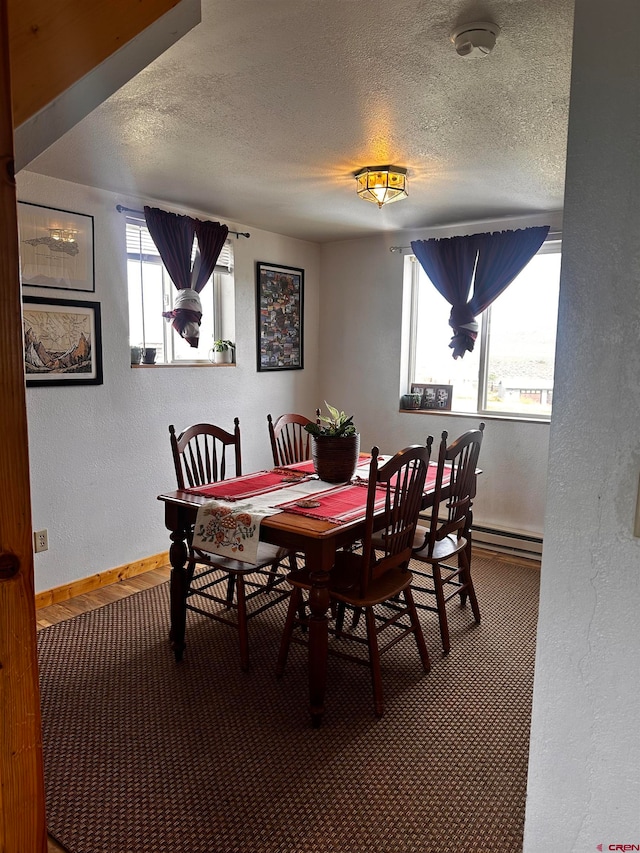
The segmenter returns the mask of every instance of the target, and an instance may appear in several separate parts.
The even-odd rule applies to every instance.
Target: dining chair
[[[312,422],[305,416],[292,413],[280,415],[274,423],[271,414],[267,414],[268,427],[274,463],[275,467],[289,465],[311,459],[311,449],[310,434],[304,430],[305,426]]]
[[[448,433],[443,431],[439,450],[433,504],[426,527],[419,521],[415,532],[411,568],[414,579],[412,587],[416,595],[417,608],[437,612],[443,651],[447,655],[450,650],[450,638],[447,615],[447,603],[457,595],[463,608],[469,598],[475,622],[480,624],[480,612],[472,578],[470,553],[471,545],[472,506],[476,485],[476,471],[485,424],[480,422],[479,429],[467,431],[447,446]],[[448,489],[448,497],[442,498],[443,489]]]
[[[329,593],[331,602],[361,609],[365,614],[366,631],[340,629],[340,639],[329,644],[329,654],[368,666],[371,671],[375,716],[382,717],[384,709],[380,656],[398,641],[411,634],[415,639],[424,671],[430,671],[429,656],[411,591],[412,576],[408,566],[429,461],[431,438],[427,445],[406,447],[378,469],[378,447],[372,448],[367,488],[365,527],[361,552],[344,550],[336,552],[335,563],[329,578]],[[311,587],[307,568],[288,573],[287,579],[293,588],[283,631],[276,670],[278,675],[284,674],[291,641],[306,642],[305,637],[293,634],[295,626],[301,622],[300,613],[304,595]],[[354,654],[342,648],[344,641],[353,641]],[[367,646],[368,656],[354,653],[358,646]],[[384,509],[376,507],[384,495]],[[381,645],[383,631],[389,639]],[[330,634],[336,635],[335,627],[329,627]],[[377,542],[374,548],[374,530]]]
[[[279,571],[281,562],[288,556],[291,568],[297,568],[294,551],[259,542],[256,563],[250,563],[228,558],[195,548],[189,540],[187,579],[186,610],[187,609],[238,629],[241,668],[246,671],[250,664],[247,620],[291,595],[285,583],[286,575]],[[171,447],[179,489],[201,486],[226,479],[228,470],[227,462],[233,462],[233,477],[242,475],[241,444],[239,420],[234,418],[234,432],[229,432],[216,425],[204,423],[192,425],[177,435],[173,425],[169,426]],[[218,591],[224,585],[224,594]],[[230,611],[235,612],[235,618],[231,617]]]
[[[173,425],[169,426],[172,453],[179,489],[199,486],[223,480],[227,477],[227,450],[234,467],[228,476],[240,476],[242,472],[241,443],[239,419],[235,417],[233,434],[218,426],[207,423],[195,424],[185,429],[177,436]]]

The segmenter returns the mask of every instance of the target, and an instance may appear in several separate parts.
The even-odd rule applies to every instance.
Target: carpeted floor
[[[538,569],[474,557],[474,576],[483,619],[480,627],[454,603],[451,609],[452,652],[441,657],[435,614],[421,612],[433,665],[430,675],[423,675],[411,637],[382,658],[386,711],[381,721],[374,718],[368,670],[330,658],[325,720],[320,730],[311,730],[307,708],[306,649],[293,644],[285,677],[278,681],[273,673],[285,607],[275,608],[250,622],[251,671],[239,671],[235,631],[195,614],[188,614],[186,658],[176,666],[168,645],[168,587],[167,583],[40,631],[39,640],[47,812],[50,834],[73,853],[414,853],[517,853],[522,845],[539,574]]]

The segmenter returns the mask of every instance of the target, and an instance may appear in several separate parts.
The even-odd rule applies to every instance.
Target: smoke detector
[[[497,24],[490,22],[473,22],[456,27],[450,34],[450,40],[454,45],[457,53],[461,56],[477,55],[482,56],[488,55],[493,49],[501,29]]]

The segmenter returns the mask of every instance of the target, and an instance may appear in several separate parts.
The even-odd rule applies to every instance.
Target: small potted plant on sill
[[[213,342],[213,346],[210,352],[210,360],[214,363],[232,363],[235,345],[232,341],[224,339],[218,339]]]
[[[360,436],[353,423],[353,415],[349,416],[325,402],[329,416],[322,416],[320,409],[316,409],[317,421],[304,427],[312,435],[312,455],[315,471],[322,480],[332,483],[348,482],[353,475],[358,463],[360,444]]]
[[[405,410],[412,410],[419,409],[421,405],[422,400],[422,396],[420,393],[412,392],[411,393],[403,395],[401,401],[401,408]]]

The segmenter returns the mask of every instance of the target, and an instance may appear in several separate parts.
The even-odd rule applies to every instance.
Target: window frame
[[[233,285],[234,252],[231,240],[227,239],[220,257],[227,263],[217,263],[211,277],[203,289],[202,294],[203,309],[211,311],[213,330],[211,346],[214,340],[223,339],[223,306],[224,302],[223,293],[224,284],[222,276],[230,276]],[[127,267],[127,290],[128,304],[130,297],[129,263],[152,264],[160,267],[162,291],[162,311],[170,311],[173,307],[176,288],[154,244],[152,252],[144,252],[141,245],[139,252],[129,252],[128,228],[131,226],[146,232],[147,242],[153,242],[145,221],[127,215],[125,227],[126,231],[125,244]],[[204,353],[201,357],[183,358],[176,357],[176,337],[177,333],[169,322],[163,320],[162,327],[163,351],[163,361],[156,361],[155,366],[183,366],[194,365],[199,366],[213,364],[210,355],[211,345],[198,351]],[[144,288],[142,288],[139,303],[141,307],[144,339]],[[139,345],[131,340],[131,318],[129,318],[129,337],[131,346]],[[142,340],[142,347],[146,346],[146,341]],[[197,251],[194,243],[194,257]],[[141,274],[141,286],[143,281]]]
[[[478,416],[495,419],[522,420],[546,423],[550,423],[553,412],[553,401],[551,405],[552,410],[550,415],[540,413],[489,409],[484,405],[488,391],[489,361],[489,345],[492,305],[476,318],[479,328],[476,344],[479,348],[478,383],[476,405],[476,411],[451,410],[441,414],[467,416]],[[409,253],[407,257],[410,263],[411,275],[410,287],[409,338],[407,365],[407,394],[414,383],[419,385],[420,381],[415,377],[416,359],[416,345],[418,330],[418,309],[421,273],[429,280],[415,255]],[[554,253],[562,254],[562,232],[551,231],[534,257],[538,255]],[[438,411],[429,409],[430,415]]]

